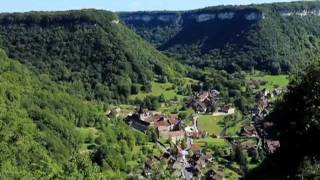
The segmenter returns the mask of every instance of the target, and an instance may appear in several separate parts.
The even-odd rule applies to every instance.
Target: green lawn
[[[200,145],[201,146],[205,146],[206,142],[209,145],[213,145],[223,147],[227,147],[229,146],[228,141],[227,143],[225,139],[217,138],[213,138],[209,137],[207,138],[199,139],[195,140],[195,143]]]
[[[200,81],[186,77],[184,79],[183,77],[183,81],[187,84],[191,84],[189,85],[194,84],[195,84]]]
[[[288,85],[289,81],[288,76],[286,75],[264,75],[260,73],[258,74],[250,75],[246,78],[249,80],[262,80],[267,82],[267,84],[260,87],[260,89],[264,89],[265,88],[269,90],[275,89],[274,88],[274,86],[285,87]]]
[[[223,128],[222,126],[217,123],[222,120],[224,117],[225,116],[220,116],[204,115],[200,115],[198,119],[198,127],[199,129],[207,132],[211,135],[212,134],[216,135],[220,135],[221,132]]]
[[[136,95],[131,95],[130,98],[131,99],[133,100],[137,98],[139,99],[143,99],[147,96],[159,96],[162,94],[163,94],[166,100],[172,100],[176,96],[180,99],[184,98],[183,97],[183,96],[177,94],[176,90],[171,87],[175,86],[171,83],[164,83],[152,82],[152,89],[150,93],[140,93]]]

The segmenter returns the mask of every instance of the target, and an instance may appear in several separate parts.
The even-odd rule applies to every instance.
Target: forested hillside
[[[106,108],[103,104],[91,101],[86,101],[81,95],[73,96],[68,93],[70,89],[70,85],[64,84],[58,84],[50,80],[48,75],[36,75],[17,62],[7,58],[3,50],[0,50],[0,145],[1,158],[0,156],[0,173],[2,178],[31,179],[62,179],[67,177],[70,179],[76,179],[91,178],[95,179],[104,178],[114,178],[118,179],[131,172],[135,172],[139,170],[148,153],[147,139],[145,135],[141,133],[129,130],[129,127],[120,120],[109,120],[105,115]],[[138,153],[134,152],[133,149],[141,149],[145,149]]]
[[[0,45],[7,53],[9,57],[20,60],[23,64],[27,64],[38,73],[49,73],[51,78],[55,81],[60,82],[72,82],[85,89],[87,93],[87,99],[95,99],[121,101],[125,101],[130,94],[132,86],[140,85],[149,86],[150,80],[156,77],[165,77],[171,80],[174,74],[173,66],[168,66],[174,63],[159,52],[135,34],[120,23],[116,15],[110,12],[94,10],[82,10],[80,11],[54,12],[40,12],[5,14],[0,14]]]
[[[121,19],[141,36],[158,47],[158,49],[162,50],[188,64],[203,67],[211,66],[219,69],[223,69],[233,72],[240,69],[249,70],[253,68],[269,72],[276,74],[294,71],[314,61],[315,57],[319,56],[320,20],[320,2],[295,2],[293,3],[280,3],[244,6],[227,6],[211,7],[192,11],[172,12],[146,12],[120,13]]]
[[[276,124],[270,131],[274,138],[279,139],[281,144],[280,148],[275,154],[271,156],[258,168],[247,177],[250,179],[319,179],[320,171],[319,172],[320,152],[319,146],[317,145],[320,134],[320,128],[319,124],[320,114],[319,110],[320,104],[319,96],[320,90],[320,61],[314,64],[305,69],[305,74],[301,74],[293,79],[288,87],[288,91],[284,96],[283,100],[279,102],[272,113],[266,119]]]

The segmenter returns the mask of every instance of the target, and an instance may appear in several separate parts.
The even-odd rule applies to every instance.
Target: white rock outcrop
[[[197,14],[196,21],[199,22],[203,22],[215,19],[216,18],[216,14],[199,14],[198,16]]]
[[[309,16],[320,16],[320,9],[318,10],[309,10],[293,11],[280,11],[280,15],[285,17],[294,16],[302,16],[300,17]]]
[[[235,14],[234,12],[223,12],[218,14],[218,18],[222,20],[229,19],[233,19],[233,18]]]
[[[151,21],[153,18],[153,16],[149,15],[136,15],[132,16],[129,16],[123,19],[126,21],[137,21],[139,20],[147,22]]]
[[[261,13],[253,12],[245,15],[245,19],[249,21],[253,21],[262,19],[262,14]]]
[[[160,15],[156,18],[159,20],[165,22],[174,22],[179,20],[179,17],[176,15]]]

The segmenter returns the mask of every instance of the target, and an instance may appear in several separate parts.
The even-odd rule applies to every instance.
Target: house
[[[273,94],[276,96],[280,96],[283,92],[284,91],[280,88],[276,88],[275,90],[274,88]]]
[[[246,126],[242,128],[240,134],[242,135],[240,136],[253,137],[257,137],[258,135],[258,134],[254,126]]]
[[[152,127],[156,128],[158,132],[167,131],[171,131],[179,129],[179,127],[180,121],[179,121],[177,116],[175,115],[168,116],[164,116],[157,112],[149,111],[140,109],[138,112],[134,113],[131,115],[127,116],[126,120],[128,124],[137,129],[144,132],[149,128]]]
[[[193,139],[198,139],[206,137],[208,134],[207,132],[203,131],[196,131],[198,132],[193,132],[189,137]]]
[[[280,142],[277,140],[266,140],[265,145],[268,153],[273,154],[280,146]]]
[[[191,136],[193,134],[191,133],[198,132],[198,130],[194,127],[196,126],[187,126],[186,128],[185,126],[185,131],[187,136]]]
[[[159,132],[164,131],[172,131],[180,128],[178,127],[180,122],[177,118],[177,116],[173,115],[169,117],[160,116],[153,119],[153,125]]]
[[[171,139],[171,141],[176,143],[184,139],[185,137],[185,132],[181,130],[177,131],[159,131],[159,136],[166,139]]]
[[[120,113],[121,113],[121,109],[119,108],[114,108],[106,112],[106,115],[109,117],[119,117]]]
[[[187,106],[194,109],[194,110],[199,113],[203,113],[212,112],[213,111],[216,104],[217,98],[217,97],[220,93],[216,90],[212,90],[210,91],[204,91],[199,93],[195,93],[195,95],[193,95],[187,103]]]
[[[254,115],[256,116],[263,117],[261,118],[265,117],[266,114],[268,114],[268,110],[267,108],[269,107],[269,103],[268,99],[264,97],[260,97],[259,99],[258,97],[257,104],[257,105],[254,111]]]
[[[194,153],[201,153],[201,146],[198,144],[192,144],[190,149],[192,149],[190,150]]]
[[[147,131],[149,129],[150,125],[150,123],[142,120],[140,119],[140,115],[138,114],[134,114],[132,115],[127,117],[126,120],[128,124],[134,128],[143,132]]]
[[[239,144],[240,149],[251,151],[251,150],[255,150],[257,148],[257,144],[254,142],[250,141],[246,141]]]
[[[226,106],[221,107],[218,111],[222,113],[229,114],[234,114],[235,112],[235,108],[233,108],[233,107],[229,105],[224,105]]]
[[[207,133],[204,131],[199,131],[199,130],[194,127],[196,126],[189,126],[185,127],[186,136],[192,138],[192,139],[196,139],[203,138],[207,136]]]

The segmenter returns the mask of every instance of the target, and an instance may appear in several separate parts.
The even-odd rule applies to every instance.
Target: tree
[[[147,92],[151,92],[152,91],[152,87],[151,83],[146,83],[148,84],[144,84],[141,88],[141,91]]]
[[[161,103],[165,103],[166,101],[166,100],[163,93],[159,96],[159,102]]]
[[[139,85],[135,84],[134,83],[131,87],[131,94],[135,95],[139,93],[140,89]]]
[[[149,128],[147,131],[147,133],[146,133],[149,139],[149,141],[154,142],[156,142],[158,138],[157,130],[156,129],[152,127],[153,128]]]
[[[159,100],[158,98],[154,97],[153,97],[151,101],[152,105],[151,106],[151,110],[156,110],[160,107]]]
[[[305,73],[300,76],[293,79],[288,87],[288,92],[283,96],[283,101],[279,102],[274,111],[269,115],[268,120],[274,122],[275,126],[269,133],[271,135],[275,138],[280,140],[280,147],[276,154],[268,158],[267,161],[271,161],[273,165],[265,167],[265,171],[273,171],[278,172],[280,176],[294,178],[301,172],[303,172],[303,164],[307,161],[314,163],[319,162],[320,148],[318,145],[320,134],[320,108],[319,110],[320,102],[320,62],[317,62],[306,69]],[[313,176],[319,173],[319,170],[314,169]]]

